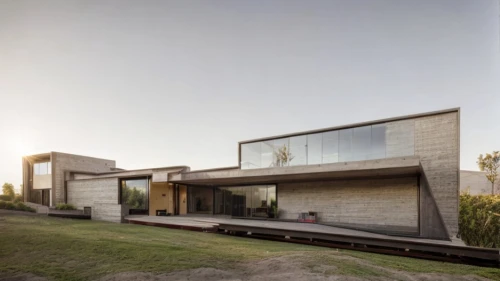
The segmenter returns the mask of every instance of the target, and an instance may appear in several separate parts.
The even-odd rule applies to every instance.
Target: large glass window
[[[273,154],[274,166],[277,167],[282,167],[289,166],[289,164],[291,157],[289,143],[289,138],[284,138],[282,139],[278,139],[274,140],[274,149]]]
[[[121,199],[120,203],[127,205],[130,209],[141,210],[148,210],[149,205],[148,202],[148,192],[149,178],[141,178],[139,179],[125,179],[121,180]]]
[[[257,185],[253,186],[221,187],[215,188],[215,203],[216,205],[215,214],[224,214],[239,217],[261,217],[265,218],[269,217],[273,218],[276,217],[277,208],[276,193],[276,185]]]
[[[290,153],[291,155],[290,166],[307,165],[307,136],[303,135],[303,136],[290,137]]]
[[[386,128],[385,124],[377,124],[379,125],[374,125],[372,126],[371,149],[371,154],[369,159],[376,159],[385,158],[386,156]]]
[[[188,213],[204,213],[211,214],[213,209],[213,189],[208,187],[188,186]]]
[[[353,157],[352,156],[352,129],[346,129],[344,130],[340,130],[339,133],[339,162],[341,162],[352,161]]]
[[[253,143],[243,144],[241,147],[242,162],[241,163],[242,168],[247,169],[260,168],[261,166],[261,147],[260,143],[256,142],[258,143]]]
[[[338,162],[338,150],[339,148],[338,131],[329,131],[331,132],[326,132],[322,134],[322,163],[334,163]]]
[[[37,175],[44,175],[51,174],[51,162],[45,162],[41,163],[35,163],[34,166],[34,174]]]
[[[371,126],[364,126],[362,127],[358,127],[353,129],[352,150],[353,158],[352,160],[356,161],[365,160],[369,159],[371,152]]]
[[[273,141],[265,141],[260,143],[261,147],[261,167],[264,168],[268,168],[273,166],[273,150],[274,152],[273,145]]]
[[[307,157],[308,165],[315,164],[321,164],[322,158],[322,134],[320,133],[318,134],[313,134],[307,135],[307,146],[308,150],[307,153]]]
[[[282,138],[251,143],[241,144],[241,169],[263,168],[307,165],[324,164],[341,162],[356,161],[386,158],[386,124],[375,125],[356,127],[346,129],[326,131],[321,133],[294,136],[289,138]]]

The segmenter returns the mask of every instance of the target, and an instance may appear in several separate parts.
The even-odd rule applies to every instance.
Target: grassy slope
[[[341,260],[330,254],[336,250],[324,248],[203,233],[133,225],[54,218],[39,216],[0,215],[0,272],[13,273],[28,272],[53,279],[66,280],[79,280],[92,279],[106,274],[125,271],[169,272],[179,270],[203,267],[225,268],[237,266],[238,262],[299,253],[306,256],[311,264],[323,263],[337,266],[339,270],[333,274],[356,275],[354,276],[378,275],[383,276],[384,272],[369,268],[363,268],[351,261]],[[358,258],[375,265],[413,272],[432,272],[463,275],[468,274],[475,274],[493,279],[500,278],[500,269],[484,268],[381,255],[341,250],[341,254]]]

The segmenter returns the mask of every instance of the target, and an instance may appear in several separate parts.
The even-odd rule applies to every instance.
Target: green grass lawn
[[[57,280],[91,280],[107,274],[129,271],[135,271],[161,273],[204,267],[227,269],[236,268],[243,262],[250,262],[274,257],[300,254],[304,263],[304,267],[313,270],[319,264],[335,265],[336,271],[327,274],[362,276],[387,276],[386,272],[373,267],[361,265],[355,260],[376,266],[409,272],[419,272],[463,275],[472,274],[493,279],[500,280],[500,269],[478,267],[359,252],[332,249],[326,248],[205,233],[135,225],[55,218],[43,216],[29,216],[0,213],[0,272],[9,275],[29,273]],[[350,257],[348,261],[341,257]]]

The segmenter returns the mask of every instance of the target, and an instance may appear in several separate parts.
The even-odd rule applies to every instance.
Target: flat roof
[[[239,170],[241,169],[233,169],[206,171],[196,171],[171,175],[169,182],[175,183],[199,185],[221,185],[221,186],[257,184],[273,184],[283,182],[308,181],[333,180],[341,180],[357,178],[369,178],[415,176],[421,173],[420,157],[416,156],[409,156],[407,157],[400,157],[372,160],[344,162],[303,166],[281,167]]]
[[[455,108],[445,109],[444,110],[434,111],[416,114],[394,117],[363,122],[337,126],[319,129],[298,132],[286,134],[278,135],[267,137],[241,141],[240,140],[239,144],[251,143],[253,142],[264,141],[295,136],[304,135],[309,134],[320,133],[333,130],[345,129],[363,126],[372,125],[394,121],[397,121],[416,118],[435,115],[461,111],[459,106]]]

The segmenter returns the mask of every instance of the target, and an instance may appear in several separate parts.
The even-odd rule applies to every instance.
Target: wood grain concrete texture
[[[87,206],[92,207],[96,203],[114,204],[117,205],[119,201],[118,196],[119,183],[117,178],[110,178],[106,179],[73,180],[67,182],[67,202],[76,206],[78,209],[82,209]]]
[[[449,233],[445,230],[447,229],[441,216],[440,216],[438,208],[434,198],[430,192],[429,186],[425,176],[422,175],[420,181],[420,221],[420,236],[422,237],[436,239],[449,239],[450,237]]]
[[[284,183],[278,185],[278,201],[280,212],[280,218],[287,219],[298,219],[298,213],[311,211],[318,212],[318,221],[324,223],[334,223],[363,225],[367,227],[378,225],[382,225],[390,227],[403,227],[418,230],[418,190],[416,177],[403,178],[360,180],[329,181],[301,183]]]
[[[92,219],[95,220],[99,220],[120,223],[122,220],[122,206],[119,204],[114,203],[114,204],[109,203],[97,202],[93,204],[92,209]]]
[[[460,173],[460,192],[468,192],[472,195],[491,194],[491,188],[492,184],[486,177],[486,173],[481,171],[471,171],[462,170]],[[495,184],[495,190],[496,194],[500,194],[500,181]]]
[[[429,182],[430,189],[434,196],[437,205],[450,235],[455,236],[458,231],[459,176],[459,111],[443,114],[428,116],[415,119],[415,155],[419,156],[425,174]]]
[[[65,192],[64,188],[65,184],[65,171],[74,171],[98,173],[110,171],[111,168],[115,168],[115,161],[113,160],[102,159],[84,156],[55,152],[51,153],[53,169],[53,204],[61,203],[65,203]]]

